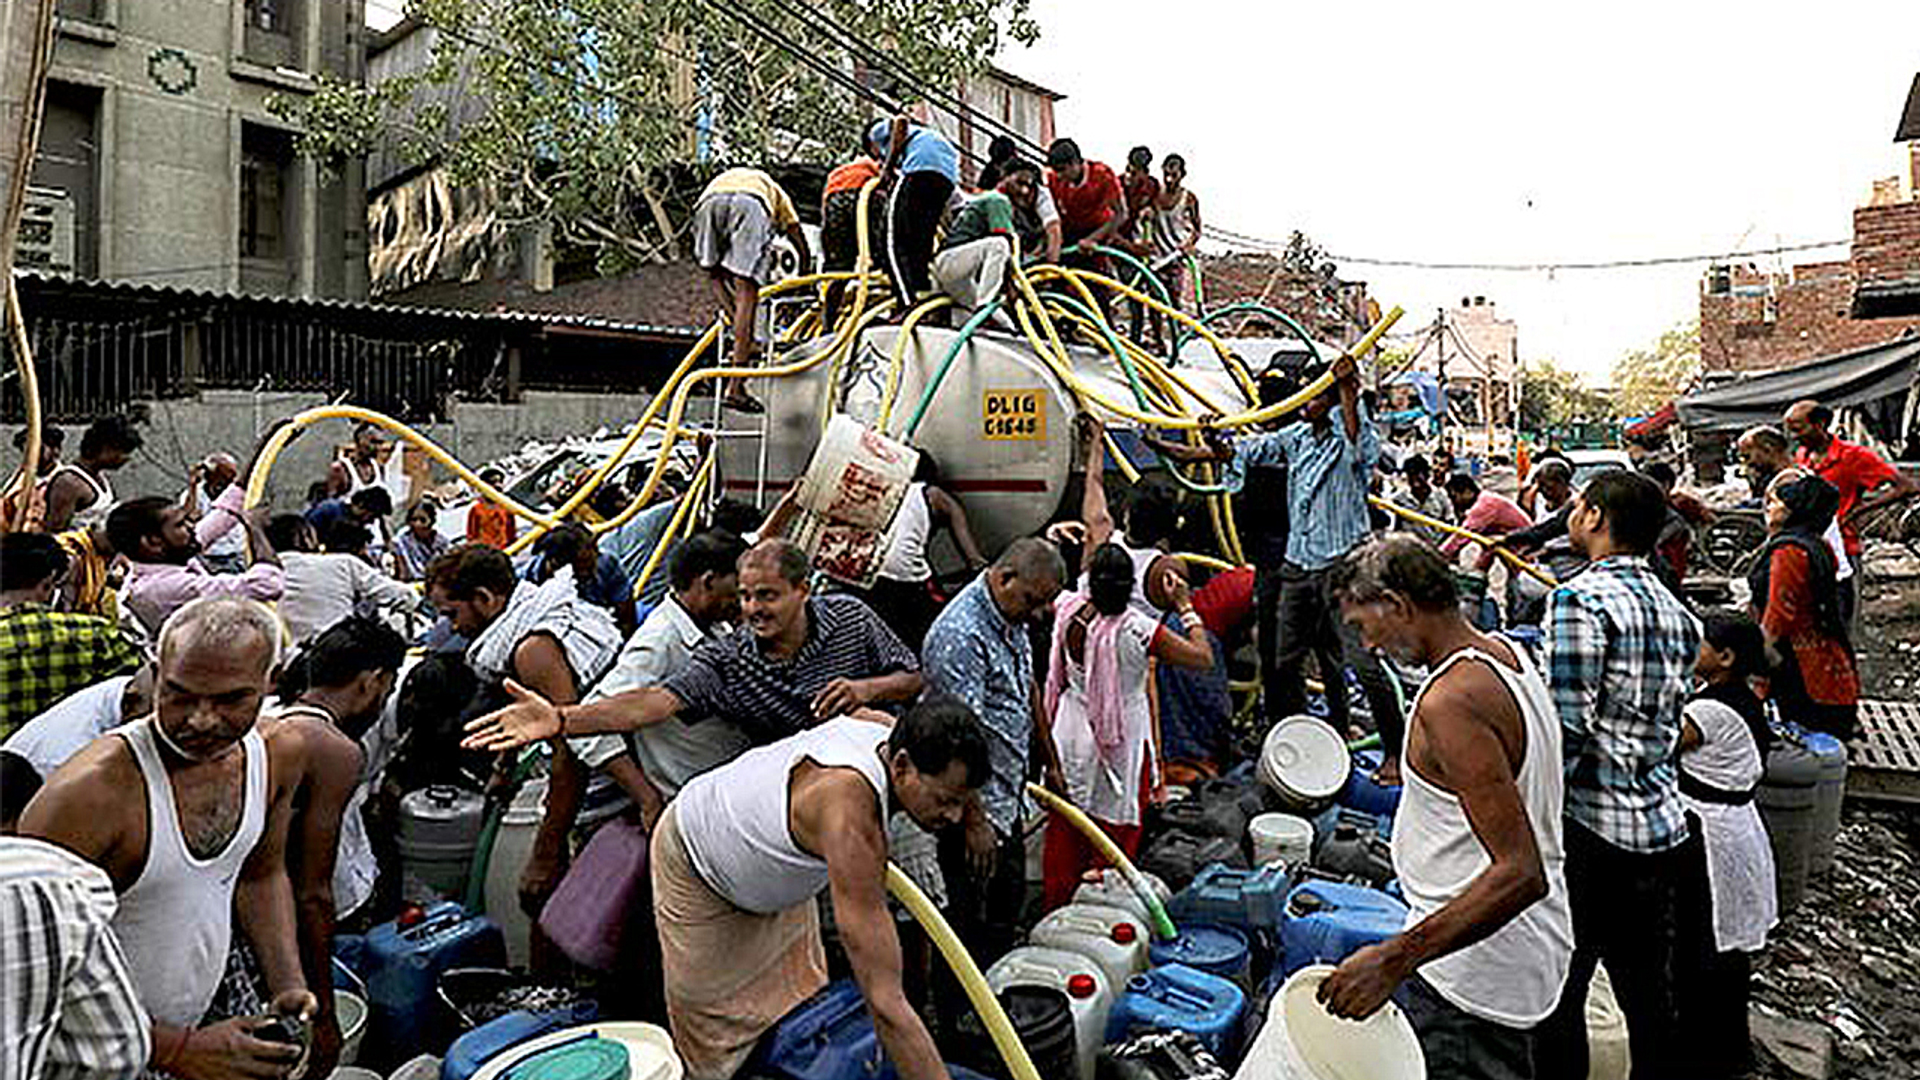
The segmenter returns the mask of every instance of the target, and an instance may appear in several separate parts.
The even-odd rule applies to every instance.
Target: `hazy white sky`
[[[1494,2],[1256,3],[1225,0],[1033,0],[1043,41],[1001,56],[1002,66],[1070,95],[1059,107],[1060,130],[1118,169],[1131,145],[1184,153],[1210,223],[1277,240],[1297,228],[1337,255],[1450,262],[1570,262],[1716,252],[1850,237],[1852,212],[1873,179],[1897,171],[1892,135],[1920,58],[1920,3],[1898,0],[1796,4],[1678,0],[1600,4]],[[1485,294],[1518,323],[1522,359],[1553,358],[1603,383],[1613,358],[1695,313],[1701,265],[1549,274],[1409,270],[1342,263],[1342,277],[1368,281],[1383,306],[1404,305],[1403,330],[1426,325],[1438,306]],[[1783,257],[1800,262],[1846,257],[1838,248]]]

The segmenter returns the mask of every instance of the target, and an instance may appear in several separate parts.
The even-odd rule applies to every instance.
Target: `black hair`
[[[29,588],[66,573],[71,561],[65,550],[53,536],[45,533],[20,532],[6,534],[0,541],[0,588],[9,591]]]
[[[422,513],[426,514],[430,522],[436,522],[440,507],[438,502],[432,495],[423,495],[409,506],[406,511],[405,520],[410,522],[416,513]]]
[[[147,496],[121,502],[109,512],[105,524],[107,536],[115,551],[133,558],[139,557],[141,541],[149,537],[158,535],[163,529],[163,514],[176,504],[172,499],[162,496]]]
[[[1703,639],[1712,647],[1733,653],[1733,674],[1741,679],[1765,673],[1767,669],[1764,650],[1764,637],[1760,626],[1746,613],[1730,609],[1717,609],[1706,612],[1702,617]]]
[[[1128,163],[1143,168],[1149,168],[1153,159],[1151,149],[1145,146],[1135,146],[1128,152]]]
[[[544,534],[535,545],[535,551],[542,559],[545,572],[550,575],[561,567],[572,565],[581,555],[582,551],[596,547],[593,535],[586,527],[576,522],[565,522]]]
[[[268,522],[264,531],[268,541],[276,552],[304,551],[309,549],[302,542],[303,535],[311,526],[302,515],[295,513],[284,513],[273,516]]]
[[[1598,508],[1602,513],[1606,528],[1614,543],[1631,554],[1644,555],[1652,553],[1666,518],[1666,496],[1656,484],[1644,475],[1626,470],[1608,470],[1589,480],[1581,496],[1587,506]]]
[[[329,523],[320,541],[325,551],[333,553],[358,554],[369,545],[374,537],[371,530],[355,521],[342,517]]]
[[[1176,153],[1168,153],[1162,157],[1162,163],[1163,169],[1168,166],[1176,165],[1184,171],[1186,167],[1186,162],[1183,155]]]
[[[64,445],[65,434],[63,430],[57,427],[47,426],[42,428],[41,436],[43,446],[60,447]],[[28,429],[23,427],[13,436],[13,444],[16,449],[24,449],[27,441]]]
[[[687,539],[674,553],[669,573],[671,587],[680,592],[690,588],[702,575],[711,573],[720,578],[736,572],[738,559],[746,550],[746,543],[736,535],[725,530],[714,529],[700,532]]]
[[[1401,464],[1400,471],[1403,475],[1414,473],[1431,473],[1432,466],[1425,456],[1415,453],[1405,458]]]
[[[361,436],[365,434],[371,433],[377,436],[380,430],[380,426],[372,422],[364,420],[357,423],[353,430],[353,435],[356,440]]]
[[[390,494],[382,486],[370,486],[354,492],[350,497],[350,504],[382,518],[389,516],[394,509]]]
[[[1834,413],[1829,406],[1815,402],[1808,411],[1808,420],[1822,428],[1827,428],[1832,422]]]
[[[419,661],[407,673],[395,698],[395,713],[402,740],[391,771],[407,791],[435,783],[471,783],[464,774],[470,765],[474,775],[486,775],[485,754],[462,752],[459,748],[464,720],[468,718],[480,691],[480,681],[459,652],[430,654]]]
[[[1039,163],[1029,158],[1017,157],[1003,163],[1000,167],[996,182],[1009,176],[1021,173],[1028,173],[1033,175],[1037,178],[1041,170]]]
[[[628,492],[619,483],[607,482],[596,488],[589,502],[590,508],[603,519],[611,519],[617,517],[631,500]]]
[[[765,512],[752,505],[739,500],[724,497],[714,507],[711,513],[711,522],[714,527],[728,531],[742,537],[759,529],[765,517]]]
[[[794,543],[782,538],[767,538],[748,549],[740,558],[736,564],[742,568],[750,564],[769,566],[791,585],[800,586],[806,584],[810,570],[809,560],[804,550]]]
[[[287,665],[276,687],[276,695],[284,705],[312,689],[345,686],[363,674],[399,670],[405,659],[406,643],[399,633],[376,619],[358,615],[345,618],[324,630],[305,645]],[[358,738],[363,732],[347,731],[350,737]]]
[[[938,776],[958,761],[965,768],[967,788],[979,788],[990,776],[987,741],[982,725],[972,710],[958,698],[932,693],[910,707],[894,726],[888,740],[889,756],[904,751],[915,769],[925,775]]]
[[[1289,367],[1277,365],[1269,368],[1261,373],[1256,384],[1260,407],[1265,408],[1282,403],[1297,393],[1304,386],[1295,370]]]
[[[939,487],[943,480],[943,476],[938,459],[927,450],[919,450],[912,480]]]
[[[1481,489],[1479,483],[1470,475],[1464,472],[1455,472],[1447,477],[1444,486],[1449,492],[1459,492],[1465,494],[1478,494]]]
[[[1047,156],[1049,167],[1061,168],[1081,162],[1083,158],[1080,149],[1075,141],[1069,138],[1058,138],[1050,146]]]
[[[430,588],[437,588],[455,601],[469,601],[475,598],[479,589],[484,588],[501,597],[510,597],[518,582],[511,559],[498,549],[483,544],[469,543],[437,556],[427,567],[425,578]]]
[[[1452,569],[1445,557],[1423,540],[1411,534],[1394,532],[1378,536],[1364,543],[1335,564],[1330,581],[1335,596],[1350,603],[1361,604],[1377,601],[1390,592],[1399,594],[1415,607],[1431,613],[1458,609],[1459,591]]]
[[[497,487],[504,481],[504,475],[500,469],[496,467],[488,466],[478,471],[478,478],[482,481]]]
[[[1178,525],[1177,497],[1171,485],[1150,478],[1132,487],[1126,510],[1126,534],[1129,541],[1141,546],[1152,546],[1173,535]]]
[[[1670,487],[1676,483],[1678,478],[1676,471],[1671,464],[1663,461],[1657,461],[1649,464],[1642,470],[1647,478],[1664,487]]]
[[[87,428],[82,437],[79,452],[82,457],[90,458],[107,449],[117,449],[128,454],[135,452],[143,445],[143,438],[135,428],[133,422],[125,417],[114,415],[97,420]]]
[[[989,142],[988,161],[992,163],[1005,163],[1015,158],[1018,152],[1017,142],[1009,135],[997,135]]]
[[[318,481],[309,485],[306,495],[308,505],[312,506],[328,500],[330,496],[328,484],[324,481]]]
[[[45,782],[33,765],[24,757],[11,751],[0,750],[0,832],[12,832],[25,808]]]
[[[1116,543],[1106,542],[1096,549],[1088,565],[1086,585],[1089,599],[1095,610],[1104,615],[1118,615],[1126,610],[1132,599],[1134,584],[1134,563],[1126,550]]]

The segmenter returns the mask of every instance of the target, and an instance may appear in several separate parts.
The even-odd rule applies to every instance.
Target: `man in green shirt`
[[[1005,166],[995,187],[972,198],[954,216],[932,266],[933,280],[961,308],[972,312],[1001,295],[1007,286],[1007,268],[1015,247],[1014,205],[1031,206],[1040,177],[1037,164],[1018,159]]]

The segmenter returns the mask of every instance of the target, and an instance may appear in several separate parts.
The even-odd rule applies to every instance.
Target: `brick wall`
[[[1798,265],[1788,274],[1768,273],[1750,265],[1712,268],[1701,284],[1700,309],[1702,361],[1706,370],[1746,372],[1776,369],[1896,339],[1911,329],[1920,330],[1920,317],[1857,319],[1849,315],[1855,289],[1861,282],[1920,279],[1920,200],[1856,209],[1854,245],[1849,260]]]
[[[1254,301],[1276,308],[1300,322],[1319,340],[1340,344],[1352,343],[1370,326],[1366,283],[1338,281],[1329,289],[1319,278],[1286,271],[1277,257],[1261,254],[1236,253],[1225,255],[1202,255],[1199,260],[1207,309],[1215,309],[1237,301]],[[1192,311],[1194,295],[1191,282],[1183,282],[1182,305]]]

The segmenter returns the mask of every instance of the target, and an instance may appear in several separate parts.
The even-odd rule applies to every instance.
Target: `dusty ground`
[[[1892,809],[1851,802],[1846,807],[1834,871],[1812,882],[1801,905],[1781,923],[1755,973],[1754,998],[1758,1010],[1823,1025],[1832,1035],[1831,1077],[1887,1080],[1920,1077],[1920,810]],[[1762,1077],[1783,1079],[1804,1076],[1764,1048],[1757,1048]]]

